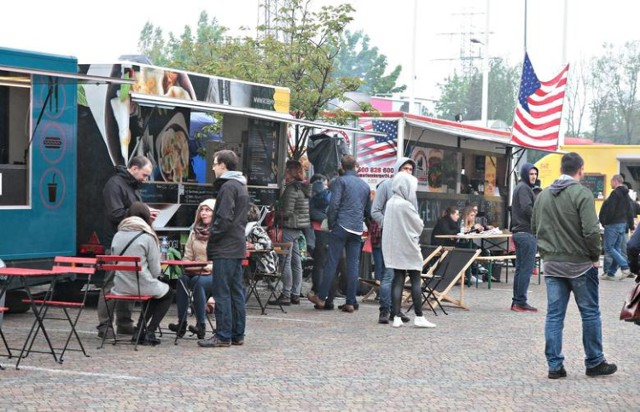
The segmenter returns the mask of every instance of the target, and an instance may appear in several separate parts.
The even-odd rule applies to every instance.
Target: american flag
[[[358,125],[365,131],[372,130],[376,132],[386,133],[386,136],[376,136],[362,135],[357,138],[357,155],[359,166],[385,166],[394,163],[397,153],[398,121],[382,120],[364,120]]]
[[[516,144],[528,148],[553,151],[557,149],[565,90],[569,65],[565,66],[561,72],[553,79],[545,82],[538,79],[528,55],[525,52],[525,57],[517,106],[515,112],[511,141]]]

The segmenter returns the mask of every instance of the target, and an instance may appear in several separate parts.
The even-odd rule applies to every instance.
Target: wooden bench
[[[509,255],[482,256],[478,256],[475,260],[479,263],[486,262],[489,264],[488,272],[489,271],[488,287],[491,288],[491,276],[493,273],[493,266],[494,262],[507,262],[516,259],[516,255],[509,254]],[[541,266],[541,258],[539,253],[536,253],[536,264],[537,268],[538,284],[541,284],[541,277],[542,273]],[[505,264],[505,283],[508,283],[508,270],[509,266]]]

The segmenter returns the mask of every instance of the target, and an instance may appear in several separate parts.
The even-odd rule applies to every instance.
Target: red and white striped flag
[[[376,136],[368,135],[360,136],[357,140],[357,155],[359,166],[365,165],[369,167],[375,166],[379,167],[394,166],[397,155],[398,120],[361,120],[358,125],[365,131],[373,130],[371,131],[386,133],[386,136]]]
[[[557,150],[559,139],[560,126],[562,115],[562,110],[569,65],[565,66],[557,76],[548,81],[540,81],[535,72],[528,55],[525,53],[521,84],[515,113],[511,139],[512,143],[528,148],[540,150]]]

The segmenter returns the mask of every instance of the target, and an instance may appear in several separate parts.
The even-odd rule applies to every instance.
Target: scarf
[[[205,225],[201,222],[200,222],[192,229],[194,230],[194,234],[197,240],[204,241],[208,241],[210,233],[210,226]]]
[[[119,225],[118,228],[119,231],[143,231],[147,233],[153,237],[159,246],[159,241],[157,236],[155,232],[142,218],[135,216],[125,218]]]

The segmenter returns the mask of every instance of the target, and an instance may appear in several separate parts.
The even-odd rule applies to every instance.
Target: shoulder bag
[[[635,283],[629,292],[626,298],[623,306],[620,313],[620,320],[630,321],[640,321],[640,283]]]

